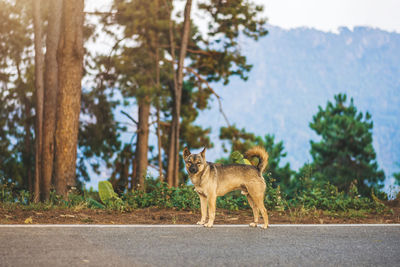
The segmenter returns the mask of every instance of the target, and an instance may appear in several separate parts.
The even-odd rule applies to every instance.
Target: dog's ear
[[[205,160],[205,155],[206,149],[204,146],[204,148],[201,153],[200,153],[203,159]]]
[[[183,158],[186,159],[189,155],[190,157],[191,153],[187,147],[185,147],[183,151]]]

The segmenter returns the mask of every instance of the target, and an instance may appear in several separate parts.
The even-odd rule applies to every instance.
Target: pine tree
[[[398,173],[394,173],[393,176],[395,179],[395,183],[400,186],[400,172]]]
[[[43,25],[41,15],[41,8],[43,8],[42,0],[32,0],[33,10],[34,33],[35,55],[35,101],[35,163],[34,193],[34,202],[39,202],[40,198],[40,189],[42,181],[41,169],[42,161],[42,148],[43,140],[42,142],[43,126],[43,114],[44,92],[44,66],[43,43]]]
[[[45,72],[44,75],[44,98],[45,100],[43,104],[43,130],[42,159],[41,173],[42,177],[41,192],[42,196],[42,200],[47,201],[50,196],[51,184],[53,171],[54,155],[54,150],[56,119],[56,115],[57,103],[56,103],[58,88],[58,76],[57,53],[58,43],[60,34],[60,30],[62,7],[62,0],[54,0],[49,2],[49,11],[46,38]]]
[[[311,153],[313,160],[312,167],[313,171],[312,176],[318,181],[328,181],[339,188],[341,190],[348,191],[352,182],[356,179],[360,194],[367,195],[370,191],[370,187],[375,187],[382,188],[381,184],[385,177],[383,171],[378,169],[378,165],[376,161],[376,154],[372,142],[372,134],[373,124],[370,113],[366,112],[365,115],[357,111],[352,98],[349,103],[346,103],[347,97],[345,94],[339,94],[334,97],[334,103],[328,101],[327,105],[324,110],[321,106],[318,112],[314,117],[309,126],[322,138],[319,142],[311,141]]]
[[[396,172],[398,173],[393,173],[393,177],[395,180],[395,184],[399,186],[400,186],[400,172]],[[400,163],[397,163],[397,166],[400,167]]]
[[[32,16],[31,5],[27,5],[26,1],[16,0],[11,1],[0,1],[0,80],[1,84],[0,91],[0,127],[0,175],[6,179],[15,183],[17,188],[28,190],[33,193],[34,151],[34,144],[33,140],[34,132],[34,118],[33,113],[34,101],[33,97],[34,89],[33,61],[32,54],[33,47]]]
[[[83,45],[83,24],[84,16],[83,12],[84,0],[70,0],[63,2],[62,20],[58,50],[58,75],[59,89],[57,97],[57,116],[55,138],[55,154],[54,175],[56,192],[64,197],[67,197],[68,191],[68,187],[76,186],[76,165],[79,124],[79,119],[81,104],[81,81],[83,73],[83,56],[84,52]]]

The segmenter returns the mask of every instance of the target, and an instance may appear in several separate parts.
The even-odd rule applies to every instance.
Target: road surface
[[[333,226],[298,226],[274,225],[266,230],[240,226],[219,226],[209,229],[201,227],[183,226],[159,226],[155,227],[145,226],[32,226],[19,226],[15,227],[0,225],[0,266],[323,266],[400,266],[400,225],[376,226],[357,226],[353,225]]]

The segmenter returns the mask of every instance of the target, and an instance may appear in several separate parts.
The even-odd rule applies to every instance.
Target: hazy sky
[[[265,5],[265,14],[268,18],[270,24],[286,28],[300,27],[302,26],[311,27],[325,31],[336,31],[338,27],[345,26],[352,28],[355,26],[369,26],[386,30],[400,32],[400,0],[253,0],[254,2]],[[85,0],[87,11],[101,8],[106,8],[113,0]]]
[[[390,31],[395,31],[400,33],[400,0],[305,0],[256,0],[257,3],[263,3],[265,7],[265,11],[271,24],[287,28],[302,26],[313,27],[325,31],[334,31],[341,26],[346,26],[352,28],[359,25],[375,27]]]

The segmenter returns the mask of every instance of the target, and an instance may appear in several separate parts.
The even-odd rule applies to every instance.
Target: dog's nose
[[[193,166],[192,165],[189,169],[190,172],[192,173],[196,173],[197,172],[197,168]]]

